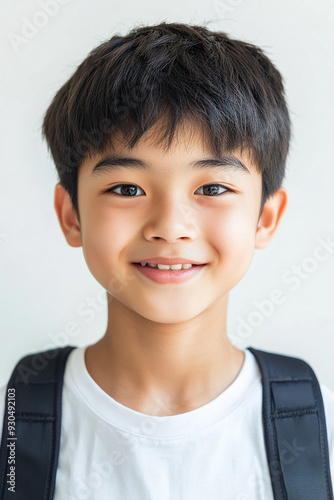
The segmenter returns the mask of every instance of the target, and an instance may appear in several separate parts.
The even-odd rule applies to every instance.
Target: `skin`
[[[90,376],[106,393],[125,406],[144,414],[164,416],[183,413],[207,404],[228,388],[240,373],[245,355],[231,343],[226,334],[228,294],[248,271],[255,250],[267,247],[274,235],[287,204],[287,191],[282,187],[267,201],[259,218],[262,178],[246,154],[234,153],[249,169],[250,174],[209,170],[187,171],[186,166],[191,162],[212,156],[205,144],[202,131],[190,124],[177,135],[168,152],[154,142],[158,130],[155,126],[141,138],[136,147],[129,150],[119,136],[112,151],[150,162],[152,172],[128,168],[93,176],[92,169],[105,154],[97,154],[83,162],[78,172],[78,191],[79,221],[68,194],[60,184],[56,184],[54,204],[61,228],[69,245],[82,248],[88,268],[108,294],[108,322],[105,334],[99,341],[86,349],[85,363]],[[159,256],[171,257],[179,256],[207,264],[201,272],[187,282],[159,284],[147,279],[131,263]],[[135,196],[112,194],[106,190],[121,183],[138,186]],[[232,193],[220,188],[219,195],[210,196],[200,189],[204,185],[218,183],[230,188]]]

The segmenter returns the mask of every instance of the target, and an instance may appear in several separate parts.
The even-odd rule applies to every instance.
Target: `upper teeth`
[[[150,267],[158,267],[156,268],[163,270],[167,270],[169,269],[174,270],[189,269],[193,266],[192,265],[191,263],[180,264],[168,265],[151,263],[141,262],[140,264],[143,266],[147,265]]]

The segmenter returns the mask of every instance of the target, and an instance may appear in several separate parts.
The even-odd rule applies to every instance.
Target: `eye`
[[[118,196],[127,197],[135,197],[136,193],[138,189],[145,193],[142,189],[135,185],[127,184],[121,184],[114,186],[106,191],[113,194],[117,194]],[[225,192],[232,192],[232,190],[221,184],[206,184],[208,185],[201,186],[196,192],[200,190],[206,190],[202,193],[199,193],[208,196],[217,196],[221,195]],[[225,190],[219,193],[219,188]],[[120,192],[116,192],[116,189],[121,190]]]
[[[138,186],[129,184],[120,184],[115,186],[114,186],[106,191],[107,192],[111,192],[112,194],[116,194],[119,196],[129,197],[133,197],[138,189],[139,189],[143,192]],[[121,189],[121,192],[119,193],[116,192],[116,189]]]
[[[205,190],[205,193],[202,193],[209,196],[218,196],[224,193],[225,192],[232,192],[232,190],[228,188],[221,184],[208,184],[203,186],[202,186],[198,189],[203,190],[201,189]],[[219,193],[218,191],[220,187],[221,188],[225,190],[224,191]]]

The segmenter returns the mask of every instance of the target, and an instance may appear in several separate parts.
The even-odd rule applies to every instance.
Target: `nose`
[[[169,242],[172,242],[178,239],[193,239],[198,235],[200,230],[199,221],[199,210],[191,200],[182,200],[176,197],[171,197],[158,200],[157,205],[144,227],[144,237],[149,240],[158,239],[162,239]]]

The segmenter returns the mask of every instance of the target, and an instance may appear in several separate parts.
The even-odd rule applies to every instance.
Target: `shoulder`
[[[37,381],[39,388],[42,381],[48,383],[54,380],[55,383],[61,379],[61,373],[65,368],[68,355],[76,346],[64,346],[66,347],[61,347],[27,354],[19,359],[13,368],[12,374],[15,368],[16,376],[16,382],[20,382],[20,394],[25,393],[25,387],[30,388],[30,382]],[[8,382],[0,389],[0,441],[1,441],[6,403],[7,390]]]
[[[324,384],[320,384],[322,394],[324,402],[325,407],[326,407],[327,404],[327,408],[325,410],[327,414],[327,411],[332,413],[333,415],[334,409],[334,391],[330,389],[325,385]]]
[[[324,384],[320,384],[323,400],[326,418],[326,422],[328,437],[329,447],[334,460],[334,392],[325,385]]]
[[[326,385],[320,384],[321,391],[323,399],[326,420],[327,436],[328,438],[329,456],[332,483],[334,487],[334,391],[330,390]]]

